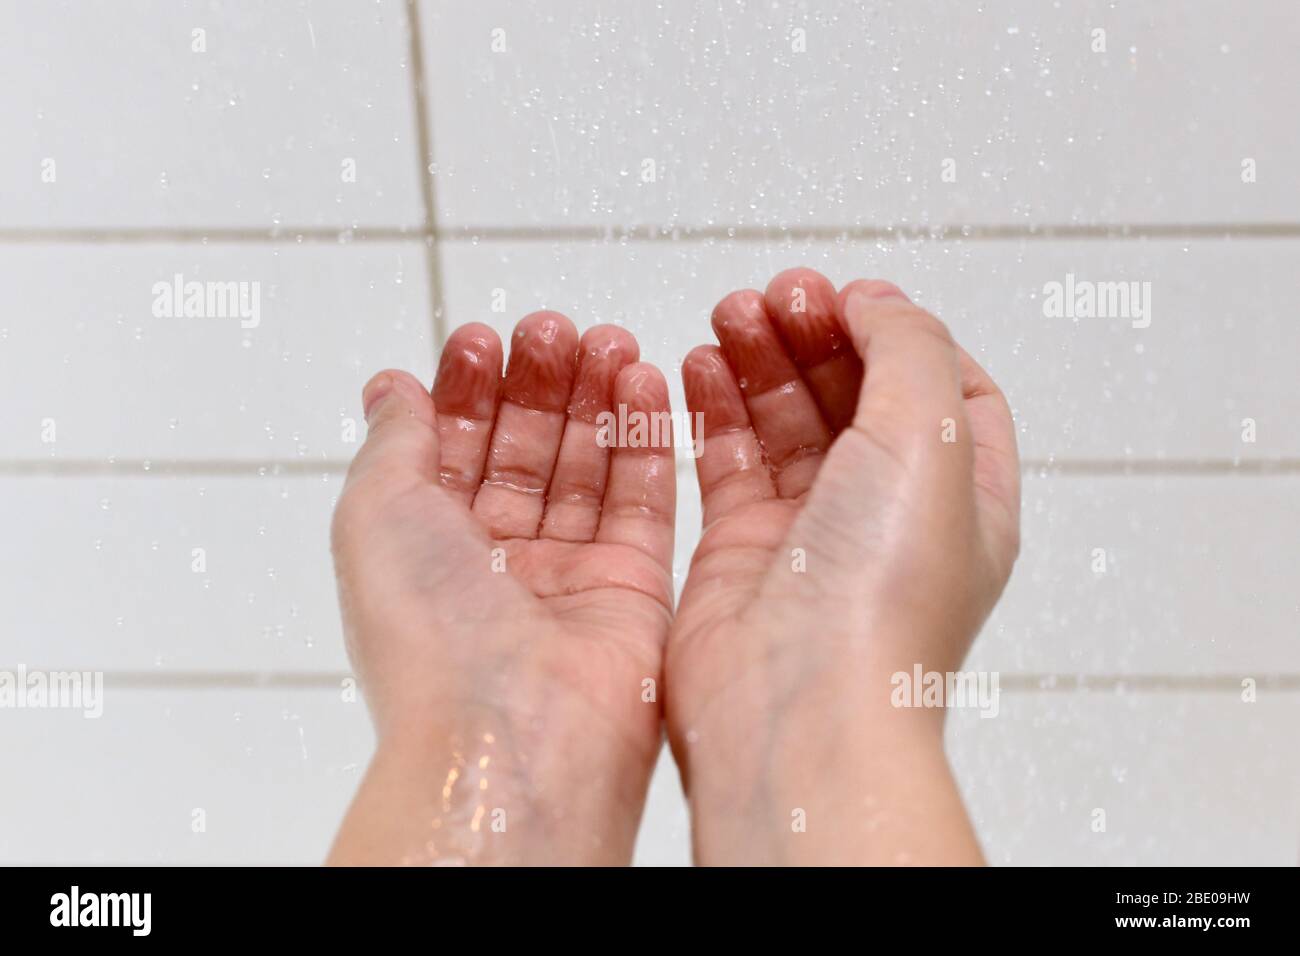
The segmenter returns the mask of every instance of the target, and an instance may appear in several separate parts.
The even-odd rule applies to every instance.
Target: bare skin
[[[765,292],[735,292],[717,305],[712,322],[722,348],[699,347],[688,356],[682,370],[690,411],[704,413],[703,456],[697,461],[705,523],[669,642],[665,663],[668,732],[690,799],[696,860],[701,863],[952,864],[981,862],[981,854],[943,754],[942,711],[892,707],[890,676],[898,671],[955,671],[1007,580],[1018,549],[1019,473],[1013,424],[1006,401],[988,376],[952,340],[945,327],[888,283],[857,281],[839,292],[811,269],[778,274]]]
[[[699,476],[706,523],[675,622],[671,612],[673,461],[669,448],[600,449],[594,418],[610,406],[666,412],[667,390],[657,370],[636,362],[636,343],[622,330],[598,326],[581,339],[564,317],[542,312],[519,323],[503,382],[500,343],[485,326],[463,326],[447,342],[432,397],[406,373],[380,373],[364,393],[370,433],[352,468],[333,523],[334,550],[348,646],[374,714],[379,748],[329,857],[335,863],[627,863],[665,720],[691,803],[696,860],[702,863],[976,863],[981,855],[942,752],[942,711],[891,707],[890,676],[900,670],[955,671],[1007,579],[1018,548],[1019,480],[1013,425],[1001,392],[937,322],[886,282],[855,282],[840,292],[811,270],[790,270],[761,292],[733,293],[714,312],[720,347],[693,350],[682,367],[690,410],[705,416]]]
[[[347,642],[377,727],[378,749],[329,856],[335,864],[620,864],[629,862],[647,786],[661,743],[661,654],[671,620],[675,477],[671,448],[601,448],[594,438],[598,413],[620,403],[649,413],[668,410],[667,386],[658,370],[640,362],[632,335],[611,325],[592,328],[580,339],[567,317],[539,312],[522,320],[513,335],[508,371],[501,377],[502,347],[494,332],[481,324],[458,328],[444,349],[432,396],[407,372],[380,372],[363,393],[369,430],[335,512],[332,540]]]

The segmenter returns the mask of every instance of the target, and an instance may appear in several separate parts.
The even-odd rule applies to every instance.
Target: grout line
[[[1228,692],[1239,693],[1242,689],[1242,680],[1248,677],[1255,681],[1256,689],[1278,692],[1292,693],[1300,691],[1300,673],[1283,673],[1256,675],[1244,672],[1240,674],[1166,675],[1156,674],[1052,674],[999,672],[999,688],[1019,693],[1156,692]]]
[[[142,477],[272,477],[340,475],[346,473],[349,461],[334,459],[274,461],[203,460],[158,461],[154,460],[37,460],[0,462],[0,477]]]
[[[190,460],[98,459],[0,460],[0,477],[129,477],[152,478],[168,476],[189,477],[279,477],[341,475],[347,473],[348,459],[322,458],[318,459],[271,460],[194,459]],[[1036,477],[1181,476],[1217,476],[1236,475],[1246,477],[1300,474],[1300,458],[1250,460],[1214,459],[1195,460],[1133,459],[1023,460],[1020,472]],[[686,472],[694,470],[694,459],[679,457],[676,469]]]
[[[1175,675],[1169,674],[1063,674],[999,672],[999,688],[1017,693],[1114,693],[1241,692],[1244,677],[1253,679],[1258,690],[1288,693],[1300,692],[1300,673]],[[354,679],[354,674],[342,672],[192,671],[180,672],[123,670],[103,672],[105,685],[117,689],[139,690],[278,689],[338,689],[344,679]],[[69,670],[55,668],[48,671]]]
[[[430,268],[441,279],[440,242],[546,241],[559,242],[629,241],[648,242],[823,240],[838,241],[931,240],[938,241],[1220,239],[1300,239],[1300,223],[1070,224],[982,224],[851,226],[821,225],[779,227],[737,226],[439,226],[436,216],[434,177],[427,169],[432,160],[431,133],[427,119],[417,119],[417,144],[422,156],[420,169],[425,225],[410,227],[248,227],[0,228],[0,243],[82,242],[127,243],[195,243],[242,242],[253,243],[350,242],[424,240],[432,244]],[[417,38],[418,15],[413,14],[412,70],[424,68]],[[423,78],[417,75],[415,98],[422,118],[427,105]],[[414,10],[414,0],[408,0],[408,8]]]
[[[433,170],[434,158],[426,92],[427,73],[424,66],[419,7],[419,0],[407,0],[405,5],[409,38],[409,53],[417,136],[417,170],[420,180],[426,230],[426,261],[432,308],[432,335],[435,348],[441,348],[447,337],[444,288]]]
[[[1190,475],[1205,476],[1228,475],[1259,476],[1290,474],[1300,474],[1300,458],[1280,459],[1112,459],[1042,460],[1024,460],[1021,464],[1021,473],[1039,476],[1177,476]]]
[[[430,234],[424,226],[402,227],[281,227],[262,229],[254,227],[180,228],[131,227],[102,229],[86,228],[28,228],[0,229],[0,243],[20,244],[49,242],[127,244],[168,243],[175,244],[260,243],[283,244],[320,243],[344,244],[370,242],[413,241],[424,239]]]
[[[444,238],[474,241],[608,241],[793,240],[858,241],[903,240],[973,241],[1091,239],[1120,240],[1216,238],[1300,238],[1300,223],[1070,224],[971,224],[935,225],[892,224],[881,226],[819,225],[797,226],[608,226],[535,227],[471,226],[449,227]]]

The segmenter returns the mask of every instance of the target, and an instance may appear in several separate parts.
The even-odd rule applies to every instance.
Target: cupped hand
[[[764,293],[742,290],[722,299],[712,318],[719,345],[692,350],[682,369],[689,410],[703,415],[702,454],[697,464],[705,520],[667,650],[668,730],[693,805],[697,856],[706,860],[838,859],[845,862],[890,861],[898,857],[979,859],[942,760],[941,717],[891,712],[891,675],[901,671],[954,671],[1004,586],[1018,550],[1019,474],[1013,422],[1006,401],[989,376],[954,342],[946,327],[887,282],[857,280],[838,292],[817,272],[800,268],[777,275]],[[937,815],[960,822],[924,834],[924,819],[892,827],[899,841],[880,853],[870,837],[894,815],[896,824],[928,801],[937,801]],[[802,832],[790,823],[818,806],[822,818]],[[922,792],[895,792],[903,779],[934,782]]]
[[[610,448],[597,439],[597,416],[620,405],[649,413],[667,412],[667,388],[659,371],[639,362],[635,338],[616,326],[595,326],[581,337],[564,315],[536,312],[517,325],[503,379],[501,341],[486,325],[463,325],[445,343],[432,395],[406,372],[381,372],[363,393],[369,434],[350,471],[333,523],[333,548],[349,652],[375,718],[377,755],[335,846],[334,859],[346,862],[627,862],[661,737],[659,695],[662,649],[671,622],[674,472],[671,448]]]

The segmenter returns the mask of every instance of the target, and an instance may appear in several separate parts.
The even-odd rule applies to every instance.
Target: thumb
[[[858,280],[847,285],[839,294],[838,317],[866,368],[856,418],[860,425],[899,422],[937,432],[941,419],[951,416],[956,423],[964,420],[958,348],[947,328],[937,318],[912,303],[894,284],[882,281]]]
[[[437,419],[431,395],[412,374],[403,371],[387,370],[375,375],[363,388],[362,399],[368,431],[366,440],[349,469],[348,482],[368,473],[377,472],[418,477],[432,483],[437,483],[439,465]]]

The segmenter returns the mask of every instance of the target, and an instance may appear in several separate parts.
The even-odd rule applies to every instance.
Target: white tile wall
[[[948,729],[948,750],[989,861],[1021,865],[1296,865],[1300,860],[1300,755],[1293,742],[1298,707],[1295,694],[1262,694],[1255,703],[1244,703],[1237,692],[1216,693],[1105,694],[1003,693],[998,717],[984,720],[975,710],[953,712]],[[1093,831],[1096,809],[1105,811],[1105,832]]]
[[[7,582],[25,582],[23,599],[6,602],[6,658],[36,668],[74,666],[108,671],[191,672],[198,670],[223,671],[340,673],[348,670],[335,601],[328,535],[329,516],[343,481],[339,474],[313,476],[217,477],[27,477],[0,479],[0,516],[10,530],[0,547],[0,575]]]
[[[56,243],[9,246],[0,262],[0,302],[4,302],[0,374],[11,397],[6,404],[16,429],[7,454],[15,458],[48,461],[118,458],[124,460],[337,460],[349,458],[357,445],[344,440],[357,431],[365,437],[358,392],[371,373],[387,366],[406,367],[428,379],[434,351],[424,248],[411,242],[370,242],[362,244],[190,244],[98,245]],[[252,329],[252,319],[155,317],[154,283],[174,284],[176,274],[185,280],[259,283],[259,321]],[[53,420],[55,441],[48,441],[47,420]]]
[[[933,9],[904,3],[622,5],[378,0],[260,8],[185,2],[0,4],[0,54],[18,80],[0,86],[0,393],[9,426],[0,466],[0,667],[104,668],[110,691],[99,722],[61,711],[0,712],[0,747],[23,772],[0,796],[2,861],[318,862],[373,746],[363,707],[341,701],[334,682],[345,673],[325,535],[365,377],[387,364],[431,374],[437,328],[480,319],[503,331],[540,306],[630,327],[673,384],[685,349],[708,338],[707,312],[720,295],[805,263],[837,280],[887,275],[944,318],[1010,393],[1027,459],[1023,558],[970,663],[1007,678],[998,719],[954,713],[948,745],[990,860],[1008,863],[1295,863],[1300,835],[1295,565],[1300,447],[1295,274],[1300,264],[1299,130],[1289,117],[1300,23],[1286,0],[1241,5],[988,3]],[[1152,324],[1044,318],[1043,284],[1066,276],[1152,283]],[[262,324],[154,317],[152,285],[174,276],[261,283]],[[668,754],[657,769],[635,857],[645,865],[689,862],[689,822]],[[676,571],[684,575],[699,522],[698,499],[684,469]],[[418,14],[428,113],[418,116],[410,25]],[[942,241],[899,237],[964,224],[975,228]],[[1260,681],[1260,702],[1243,704],[1234,688],[1243,676]],[[425,219],[425,184],[435,196],[436,229]],[[191,832],[193,809],[207,810],[207,833]],[[1106,29],[1107,52],[1091,52],[1092,29]],[[1095,807],[1107,811],[1106,833],[1089,829]],[[191,52],[193,29],[206,29],[206,53]],[[1258,441],[1242,442],[1242,419],[1255,419]],[[1106,550],[1108,572],[1092,571],[1093,548]]]
[[[12,711],[2,723],[5,754],[23,773],[0,793],[0,858],[6,862],[73,863],[309,863],[321,861],[367,762],[373,738],[361,703],[345,703],[336,689],[236,688],[116,691],[108,684],[101,718],[89,720],[76,711]],[[206,831],[195,832],[195,810],[204,811]]]
[[[400,0],[341,5],[320,0],[286,5],[213,4],[159,0],[27,3],[8,0],[0,6],[0,54],[13,81],[0,85],[0,122],[6,144],[0,159],[0,228],[157,227],[187,228],[352,226],[419,227],[422,222],[405,20]],[[55,182],[42,179],[46,160],[54,161]],[[356,161],[354,182],[343,179],[347,160]],[[202,30],[205,52],[196,52],[195,30]]]
[[[1300,147],[1300,128],[1282,119],[1284,90],[1292,87],[1300,21],[1286,0],[1242,6],[1229,0],[1197,4],[1194,13],[1177,0],[1130,4],[1009,0],[933,7],[907,2],[796,4],[699,3],[688,0],[611,7],[596,0],[522,6],[512,0],[448,3],[423,1],[443,222],[467,226],[677,224],[695,226],[821,224],[882,226],[891,223],[1180,223],[1210,221],[1295,221],[1300,201],[1288,163]],[[1255,158],[1258,181],[1243,185],[1241,163]],[[1106,53],[1092,53],[1094,29],[1105,29]],[[945,159],[955,160],[956,182],[943,180]],[[655,161],[655,182],[641,177],[645,160]]]

